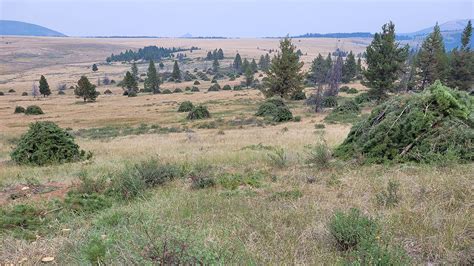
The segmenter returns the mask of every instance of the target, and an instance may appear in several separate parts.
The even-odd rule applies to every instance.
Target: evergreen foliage
[[[266,117],[270,119],[275,122],[280,122],[289,121],[293,119],[293,115],[285,103],[282,98],[275,97],[268,99],[260,105],[255,115],[258,116]]]
[[[79,97],[83,98],[84,102],[89,101],[95,101],[96,97],[98,96],[98,92],[96,91],[96,87],[95,85],[90,83],[90,82],[86,76],[82,76],[78,82],[78,83],[74,90],[75,95]]]
[[[92,71],[94,72],[98,71],[98,68],[96,64],[93,64],[92,67]]]
[[[240,73],[242,70],[242,61],[241,57],[239,53],[237,53],[233,62],[233,66],[232,64],[234,70]]]
[[[196,120],[201,119],[210,118],[210,114],[206,106],[200,105],[194,107],[193,108],[188,114],[187,119],[190,120]]]
[[[161,83],[153,60],[150,60],[149,65],[147,72],[147,76],[145,80],[144,85],[145,91],[153,92],[154,94],[159,93],[160,93],[160,83]]]
[[[129,71],[127,71],[125,76],[122,82],[122,88],[124,88],[127,92],[129,96],[132,91],[136,93],[138,90],[138,85],[137,81]]]
[[[441,80],[443,82],[446,80],[448,59],[445,50],[444,45],[443,38],[441,34],[440,28],[437,23],[434,28],[432,33],[425,39],[418,54],[417,63],[418,74],[420,81],[420,88],[423,89],[428,86],[432,84],[437,80]]]
[[[450,69],[448,83],[451,87],[460,89],[461,90],[469,90],[472,86],[474,79],[474,55],[472,51],[470,51],[470,42],[472,34],[472,25],[470,20],[462,33],[461,44],[460,50],[456,49],[451,53],[450,64]]]
[[[367,67],[363,72],[364,78],[362,84],[370,88],[369,93],[371,97],[379,101],[386,98],[386,92],[393,90],[395,81],[398,79],[398,75],[408,55],[408,47],[400,47],[400,44],[395,42],[395,25],[391,22],[390,22],[382,26],[382,33],[375,33],[373,40],[366,50],[366,59]]]
[[[46,79],[43,75],[41,75],[39,83],[39,91],[42,96],[43,94],[43,97],[49,96],[51,93],[49,85]]]
[[[44,113],[40,107],[36,105],[31,105],[26,108],[25,113],[27,115],[40,115],[44,114]]]
[[[153,46],[148,46],[141,48],[135,52],[131,50],[128,50],[117,55],[113,54],[105,60],[108,62],[121,61],[151,60],[160,61],[164,58],[169,58],[173,53],[192,50],[197,50],[197,47],[192,47],[189,49],[178,48],[172,47],[173,48],[168,48]]]
[[[430,163],[449,160],[460,161],[474,161],[474,152],[472,141],[474,137],[474,122],[472,113],[474,108],[474,102],[473,97],[464,92],[456,91],[444,86],[437,80],[433,85],[420,94],[400,96],[394,98],[375,108],[369,117],[353,126],[347,138],[336,150],[335,154],[345,159],[361,156],[365,162],[383,163],[388,161],[403,162],[409,161]]]
[[[347,83],[348,83],[353,80],[356,76],[357,72],[357,65],[354,54],[350,51],[342,68],[342,82]]]
[[[264,83],[266,88],[262,90],[266,97],[279,96],[283,98],[288,98],[295,93],[302,91],[304,75],[301,70],[303,66],[303,63],[299,61],[299,57],[295,51],[296,47],[292,43],[290,38],[286,37],[280,43],[280,52],[273,59],[269,69],[267,72],[267,77]]]
[[[185,101],[181,103],[178,109],[178,112],[189,112],[193,109],[194,105],[193,106],[192,102],[188,101]]]
[[[173,71],[171,77],[175,80],[181,80],[181,72],[179,68],[178,62],[176,61],[174,62]]]
[[[23,135],[11,155],[12,160],[19,164],[27,164],[42,165],[59,163],[74,162],[86,158],[86,154],[85,151],[79,149],[79,146],[74,142],[74,138],[66,131],[57,126],[55,123],[47,121],[31,123],[30,128],[27,133]],[[91,156],[89,153],[87,157]]]

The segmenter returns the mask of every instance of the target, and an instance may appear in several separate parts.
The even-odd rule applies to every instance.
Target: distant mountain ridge
[[[457,47],[460,47],[461,39],[462,32],[468,23],[469,19],[461,19],[446,22],[439,25],[443,36],[446,50],[449,51]],[[372,38],[374,34],[367,32],[354,32],[352,33],[307,33],[303,35],[292,36],[292,38],[361,38]],[[432,26],[415,32],[409,33],[405,33],[397,34],[397,40],[402,41],[409,41],[412,46],[421,45],[421,42],[433,31],[434,25]],[[471,47],[474,47],[474,34],[471,38]]]
[[[467,25],[468,21],[473,19],[462,19],[458,20],[454,20],[443,23],[439,25],[444,42],[446,51],[451,51],[452,49],[460,47],[461,43],[461,39],[462,33],[464,29]],[[419,45],[421,45],[422,41],[433,31],[434,25],[433,26],[414,32],[410,33],[406,33],[398,34],[397,38],[401,40],[410,40]],[[470,46],[474,48],[474,34],[471,38]]]
[[[52,30],[51,29],[34,24],[17,21],[7,20],[0,20],[0,35],[24,36],[34,36],[57,37],[67,37],[65,34]]]

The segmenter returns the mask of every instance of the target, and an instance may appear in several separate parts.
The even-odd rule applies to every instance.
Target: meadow
[[[355,158],[349,162],[327,157],[323,166],[314,147],[322,143],[332,149],[344,141],[352,125],[348,123],[331,123],[324,120],[329,112],[315,113],[301,101],[288,101],[296,120],[277,124],[254,115],[264,98],[260,91],[252,89],[207,92],[211,82],[201,81],[200,92],[183,91],[194,82],[164,83],[160,89],[182,89],[183,93],[159,94],[139,93],[138,97],[123,97],[121,88],[114,85],[98,86],[99,96],[96,102],[84,103],[68,89],[65,95],[57,95],[56,84],[74,85],[82,74],[93,82],[105,75],[119,82],[131,65],[119,63],[105,64],[105,58],[111,54],[148,45],[201,48],[190,55],[192,62],[181,65],[181,70],[209,68],[213,62],[198,61],[210,50],[223,48],[225,56],[221,66],[230,65],[237,50],[245,58],[257,58],[270,49],[278,49],[278,39],[229,39],[225,40],[175,39],[129,39],[27,38],[2,37],[0,48],[0,90],[6,93],[0,98],[0,202],[4,216],[0,233],[0,264],[39,264],[43,260],[58,264],[154,264],[158,263],[303,264],[342,264],[355,255],[340,251],[328,225],[336,212],[356,208],[378,223],[377,239],[389,250],[402,250],[409,260],[400,260],[400,264],[470,264],[474,261],[473,165],[452,163],[438,164],[396,164],[376,165],[362,164]],[[34,121],[53,121],[73,134],[81,148],[94,154],[92,159],[81,162],[46,166],[19,166],[10,161],[10,151]],[[120,200],[102,195],[90,206],[84,201],[70,203],[67,192],[79,189],[100,192],[117,177],[150,161],[178,170],[176,177],[162,185],[149,188],[132,199]],[[318,53],[326,55],[338,48],[362,53],[370,39],[302,39],[294,42],[302,51],[306,70]],[[186,113],[177,112],[179,104],[186,100],[207,106],[212,118],[194,121],[186,120]],[[48,97],[33,98],[30,94],[32,85],[42,75],[46,76],[54,93]],[[14,114],[15,106],[39,105],[46,114],[37,116]],[[8,227],[6,216],[13,217],[19,213],[25,214],[19,228]],[[201,175],[212,178],[213,186],[194,182]],[[239,80],[219,80],[220,86],[241,84]],[[356,81],[347,85],[362,92],[367,89]],[[338,100],[350,99],[358,95],[341,92]],[[31,212],[14,210],[21,204],[32,206]],[[167,60],[163,71],[172,71],[172,60]],[[137,65],[140,73],[146,73],[147,63]],[[93,73],[89,67],[96,62],[100,70]],[[370,113],[371,105],[363,107],[362,115]],[[308,96],[314,90],[309,87],[304,90]],[[113,95],[102,94],[109,88]]]

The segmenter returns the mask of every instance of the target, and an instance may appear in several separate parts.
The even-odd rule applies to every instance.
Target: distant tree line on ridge
[[[127,61],[146,60],[146,61],[153,60],[158,61],[164,58],[171,57],[172,54],[176,52],[191,51],[200,49],[198,47],[184,48],[175,48],[177,47],[168,48],[153,46],[145,46],[147,47],[141,48],[137,51],[127,50],[117,55],[112,54],[111,56],[106,58],[106,62],[123,61]]]

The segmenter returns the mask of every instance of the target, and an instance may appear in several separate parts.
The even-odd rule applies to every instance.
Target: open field
[[[131,65],[118,63],[102,64],[109,54],[150,45],[183,47],[196,46],[203,49],[192,53],[191,58],[205,57],[207,51],[222,48],[226,57],[221,65],[230,64],[237,50],[244,58],[259,58],[267,49],[278,49],[278,39],[239,39],[217,40],[179,39],[113,39],[23,38],[3,37],[0,46],[0,90],[6,93],[0,97],[0,204],[6,211],[19,204],[29,203],[38,208],[48,225],[16,231],[0,228],[0,263],[40,264],[43,257],[54,257],[55,264],[159,264],[165,246],[177,243],[189,256],[210,263],[243,264],[307,264],[312,265],[345,263],[347,256],[337,248],[327,226],[335,212],[357,208],[379,222],[380,230],[377,235],[387,246],[404,250],[413,264],[472,264],[474,260],[473,164],[420,165],[414,164],[390,165],[361,165],[356,161],[331,160],[327,168],[309,162],[311,146],[325,141],[331,149],[342,143],[352,124],[328,123],[323,120],[327,113],[314,113],[301,101],[288,101],[294,116],[300,116],[302,120],[277,124],[266,121],[254,115],[264,96],[257,90],[207,92],[211,82],[201,82],[200,91],[155,95],[144,93],[132,98],[121,96],[122,89],[112,85],[97,87],[101,93],[96,102],[83,104],[69,89],[65,95],[57,95],[56,84],[74,85],[81,75],[87,75],[92,82],[105,75],[119,82]],[[159,158],[160,162],[178,166],[183,172],[208,171],[218,180],[215,187],[194,190],[189,175],[183,175],[132,200],[114,200],[107,207],[91,212],[72,212],[57,202],[66,197],[65,193],[79,186],[79,178],[98,180],[115,176],[150,158]],[[10,152],[18,139],[33,121],[52,121],[76,135],[76,141],[82,149],[93,152],[93,158],[83,162],[39,167],[14,165],[10,160]],[[368,40],[346,40],[341,44],[335,39],[303,39],[294,41],[304,54],[305,70],[318,53],[326,54],[338,47],[358,53],[363,51]],[[208,119],[193,121],[186,120],[186,113],[177,113],[178,104],[186,100],[207,105],[212,116]],[[20,96],[23,91],[30,93],[32,84],[42,74],[46,76],[53,92],[50,97],[35,99],[31,96]],[[398,204],[388,207],[377,200],[386,192],[389,180],[399,183]],[[52,191],[27,194],[12,200],[11,188],[34,187],[39,184],[52,187]],[[34,116],[13,113],[16,106],[27,106],[34,104],[40,106],[46,114]],[[167,83],[160,88],[185,88],[194,82]],[[220,85],[240,83],[241,79],[219,81]],[[89,67],[94,63],[99,63],[99,72],[93,73]],[[364,87],[358,83],[347,84],[364,92]],[[166,61],[164,71],[173,69],[171,61]],[[147,64],[139,64],[139,73],[145,73]],[[182,65],[182,70],[192,70],[196,65]],[[340,92],[341,100],[355,96]],[[114,92],[109,97],[102,94],[107,88]],[[284,154],[280,157],[273,151],[282,148]],[[362,113],[369,113],[372,106],[366,106]],[[199,68],[209,68],[212,62]],[[313,88],[306,88],[307,96]]]

